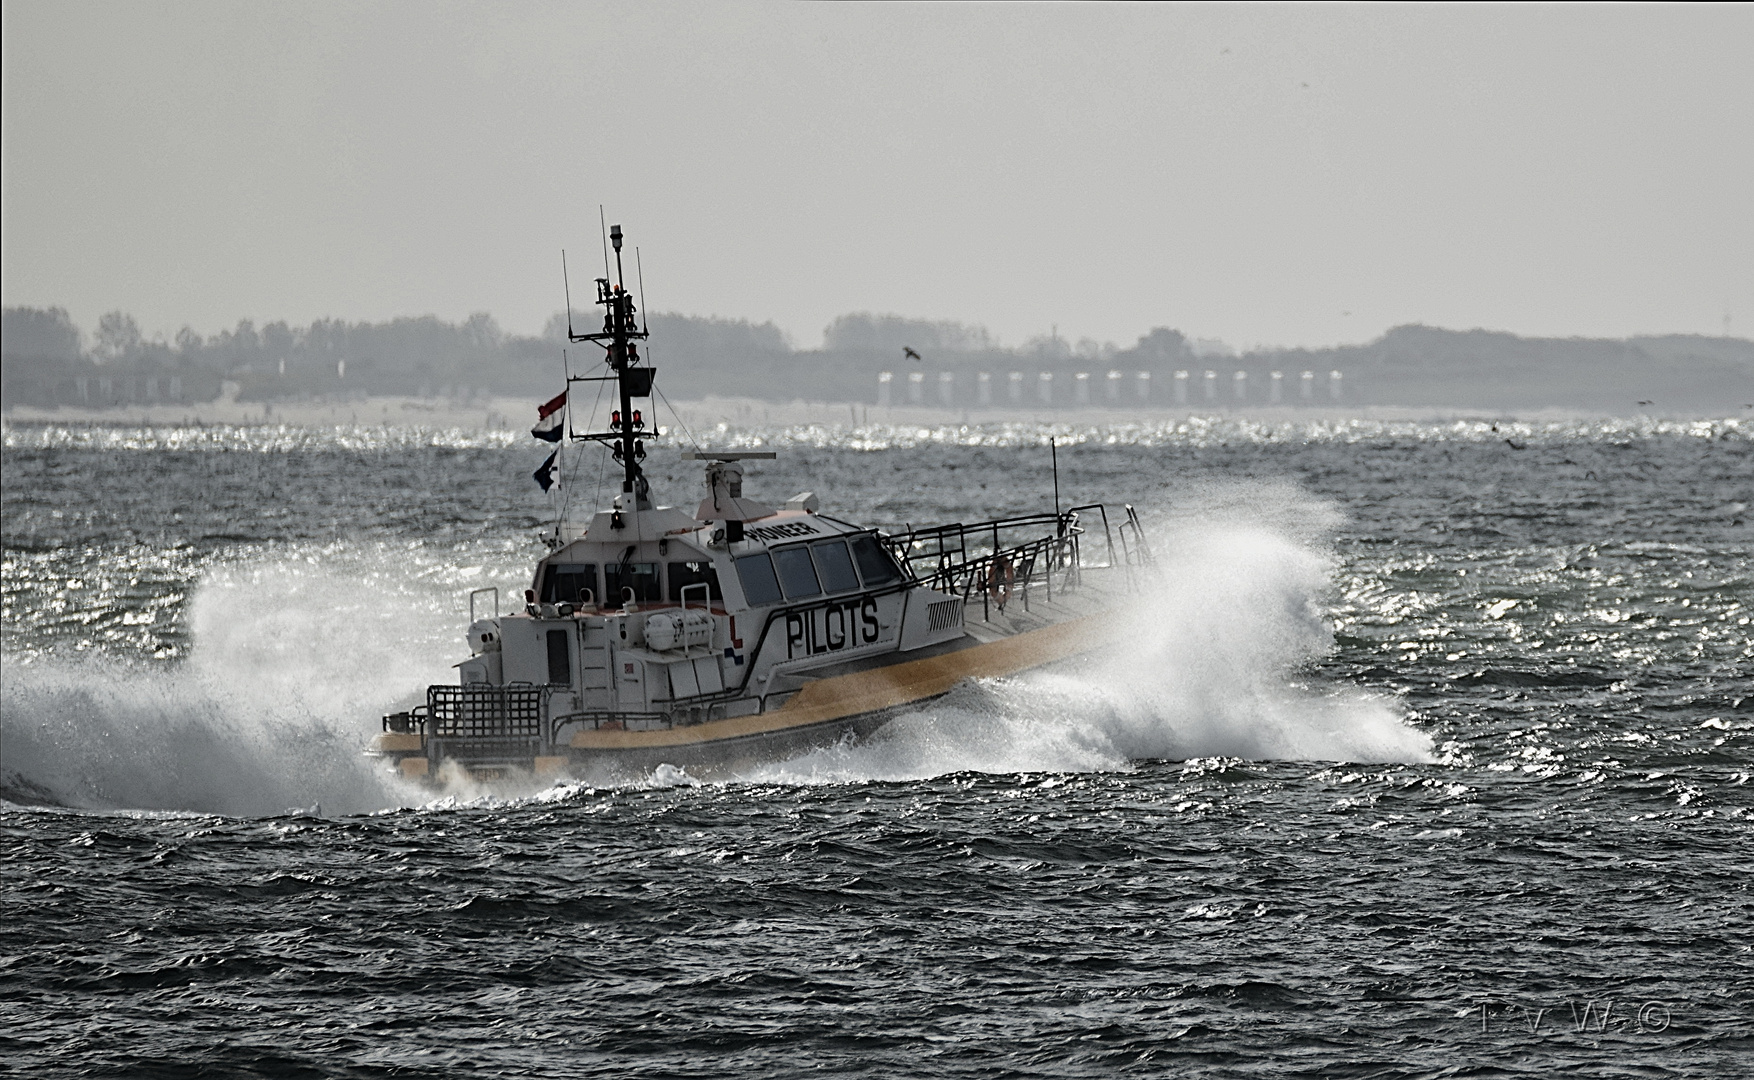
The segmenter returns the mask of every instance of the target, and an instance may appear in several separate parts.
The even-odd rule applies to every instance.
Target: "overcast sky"
[[[1157,324],[1242,345],[1360,342],[1405,321],[1541,335],[1611,335],[1754,330],[1754,7],[1222,7],[733,4],[55,3],[4,5],[3,302],[65,305],[88,330],[111,307],[135,312],[149,333],[268,320],[492,312],[509,331],[534,332],[562,303],[559,250],[568,249],[576,286],[601,272],[597,205],[642,249],[651,308],[775,321],[806,348],[836,314],[863,310],[984,323],[1010,345],[1044,332],[1127,343]]]

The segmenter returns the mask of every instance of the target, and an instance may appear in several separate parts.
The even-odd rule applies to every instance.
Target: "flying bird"
[[[1654,402],[1650,400],[1641,400],[1635,403],[1640,406],[1645,406],[1653,404]]]
[[[921,357],[919,353],[912,348],[904,346],[904,356],[915,361],[920,361]]]

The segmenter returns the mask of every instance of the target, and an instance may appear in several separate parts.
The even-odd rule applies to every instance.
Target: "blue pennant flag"
[[[533,478],[543,491],[547,492],[557,481],[558,466],[557,461],[559,450],[555,450],[533,474]]]

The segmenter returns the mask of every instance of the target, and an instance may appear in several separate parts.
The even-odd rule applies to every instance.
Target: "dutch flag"
[[[564,435],[564,411],[567,400],[567,392],[563,392],[539,408],[539,418],[537,424],[530,430],[533,436],[544,441],[559,442]]]

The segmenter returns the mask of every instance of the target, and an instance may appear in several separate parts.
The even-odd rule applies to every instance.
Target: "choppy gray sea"
[[[0,1072],[31,1077],[1238,1076],[1736,1076],[1754,1060],[1754,428],[1746,420],[1268,424],[1216,419],[1084,428],[1057,426],[738,428],[696,433],[704,442],[778,449],[749,475],[750,493],[775,501],[811,489],[836,516],[894,526],[1048,509],[1053,498],[1047,439],[1057,437],[1064,498],[1136,504],[1149,523],[1161,579],[1135,598],[1148,628],[1126,651],[1081,668],[965,687],[858,744],[832,747],[706,785],[673,768],[620,788],[562,782],[424,792],[379,775],[359,752],[378,720],[463,659],[464,593],[483,584],[519,591],[557,508],[529,479],[548,448],[524,436],[461,430],[4,426],[4,636],[0,670]],[[660,497],[690,505],[699,482],[670,446],[648,461]],[[561,491],[580,518],[602,490],[595,450],[571,465]]]

